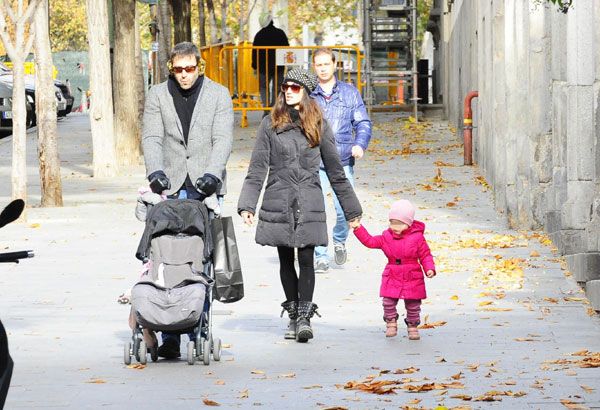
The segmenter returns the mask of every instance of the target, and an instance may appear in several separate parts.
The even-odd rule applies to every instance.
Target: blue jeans
[[[336,223],[333,229],[333,243],[345,243],[349,234],[349,227],[338,199],[331,187],[331,185],[325,171],[320,169],[319,173],[323,194],[325,198],[329,192],[331,192],[334,200],[334,204],[336,212]],[[327,250],[327,246],[319,246],[315,248],[315,258],[317,261],[322,260],[329,261],[329,256]],[[347,178],[352,186],[354,188],[354,171],[352,166],[348,165],[343,167]]]

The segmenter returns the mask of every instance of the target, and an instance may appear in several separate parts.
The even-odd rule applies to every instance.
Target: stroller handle
[[[32,250],[29,250],[25,251],[21,251],[4,253],[0,253],[0,263],[19,263],[19,259],[23,259],[30,258],[34,257],[34,254]]]

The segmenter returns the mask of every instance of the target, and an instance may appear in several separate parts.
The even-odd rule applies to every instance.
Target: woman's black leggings
[[[312,301],[315,284],[314,259],[314,246],[302,248],[298,248],[299,276],[297,275],[294,263],[294,248],[280,246],[277,247],[280,263],[280,277],[287,301],[295,301],[299,300],[306,301]]]

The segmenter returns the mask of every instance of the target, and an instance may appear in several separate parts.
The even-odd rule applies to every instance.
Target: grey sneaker
[[[327,261],[325,260],[318,260],[316,264],[315,271],[315,273],[327,273],[327,272],[329,269],[329,265]]]
[[[334,243],[334,255],[335,261],[337,265],[342,265],[346,263],[347,259],[347,252],[346,247],[344,243]]]

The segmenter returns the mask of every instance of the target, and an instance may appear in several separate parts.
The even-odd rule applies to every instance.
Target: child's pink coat
[[[380,296],[401,299],[426,299],[426,292],[424,278],[424,271],[435,270],[433,258],[424,236],[425,224],[419,221],[414,221],[412,225],[399,235],[394,234],[391,229],[387,229],[381,235],[371,236],[362,225],[353,232],[362,244],[370,248],[382,249],[388,260],[382,275],[382,281],[380,289]]]

